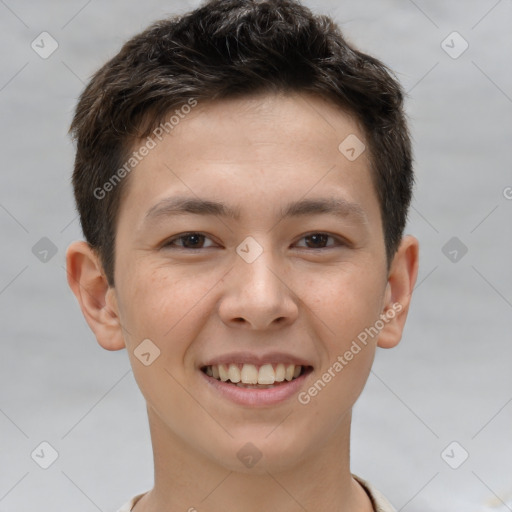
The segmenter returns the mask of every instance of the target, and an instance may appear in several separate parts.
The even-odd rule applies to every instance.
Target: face
[[[296,94],[291,96],[261,96],[200,105],[152,150],[131,173],[120,209],[116,243],[115,288],[111,290],[134,374],[148,405],[150,421],[157,422],[172,437],[216,463],[236,471],[244,470],[239,451],[249,441],[262,456],[261,470],[290,467],[323,450],[340,432],[369,375],[378,336],[370,337],[355,350],[353,343],[364,330],[374,326],[386,308],[387,268],[379,204],[371,178],[367,150],[354,160],[350,148],[343,153],[338,147],[344,140],[365,142],[365,137],[355,121],[332,104],[313,96]],[[271,387],[243,387],[230,382],[242,378],[251,382],[282,380]],[[231,378],[223,383],[221,363]]]

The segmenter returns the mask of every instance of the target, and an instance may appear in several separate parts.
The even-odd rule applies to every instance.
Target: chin
[[[218,452],[212,456],[216,463],[233,472],[250,475],[264,475],[290,470],[303,463],[306,456],[307,441],[288,435],[283,430],[283,435],[279,436],[271,433],[272,429],[267,429],[264,434],[250,435],[246,432],[244,436],[238,436],[230,440],[230,445],[222,453]]]

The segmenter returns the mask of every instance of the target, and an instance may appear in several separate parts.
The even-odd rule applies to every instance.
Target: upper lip
[[[281,363],[286,364],[293,364],[297,366],[312,366],[310,362],[293,354],[273,351],[265,354],[257,354],[245,351],[238,351],[217,356],[207,360],[199,365],[200,368],[208,366],[212,366],[222,364],[252,364],[256,366],[260,366],[266,364],[277,364]]]

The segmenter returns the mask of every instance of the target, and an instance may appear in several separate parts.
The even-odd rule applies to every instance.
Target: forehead
[[[199,104],[187,114],[175,117],[172,129],[159,140],[155,138],[155,145],[130,174],[120,212],[129,215],[133,223],[140,224],[142,218],[162,200],[174,195],[222,200],[237,209],[241,217],[249,204],[260,201],[259,207],[267,208],[275,203],[287,203],[321,191],[340,192],[340,199],[353,202],[375,198],[370,172],[369,156],[365,150],[357,159],[350,159],[342,152],[344,141],[356,142],[358,152],[364,147],[364,135],[356,120],[331,102],[314,95],[294,93],[286,94],[261,95]],[[371,209],[377,205],[365,205]]]
[[[242,150],[247,157],[257,158],[259,146],[263,156],[271,146],[275,146],[274,157],[280,152],[288,158],[291,152],[299,150],[300,154],[305,154],[312,148],[318,148],[318,138],[324,138],[326,144],[334,144],[335,153],[337,149],[336,141],[341,140],[350,133],[357,133],[363,138],[362,131],[353,117],[331,102],[319,96],[305,93],[281,93],[277,94],[261,94],[235,99],[230,99],[200,104],[172,131],[169,137],[178,136],[181,142],[201,148],[203,152],[217,154],[214,145],[225,153],[236,155]],[[207,139],[198,139],[197,135],[203,135]]]

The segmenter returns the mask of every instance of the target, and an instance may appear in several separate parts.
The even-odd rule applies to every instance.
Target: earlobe
[[[85,241],[71,243],[66,252],[67,280],[70,287],[77,299],[85,319],[91,329],[94,333],[99,344],[107,350],[119,350],[125,347],[125,344],[119,319],[114,289],[109,286],[96,253]]]
[[[405,236],[402,241],[396,253],[390,268],[385,294],[383,313],[388,320],[385,326],[379,334],[377,345],[382,348],[391,348],[397,345],[401,339],[410,304],[414,287],[417,277],[419,262],[419,244],[417,239],[412,236]]]

